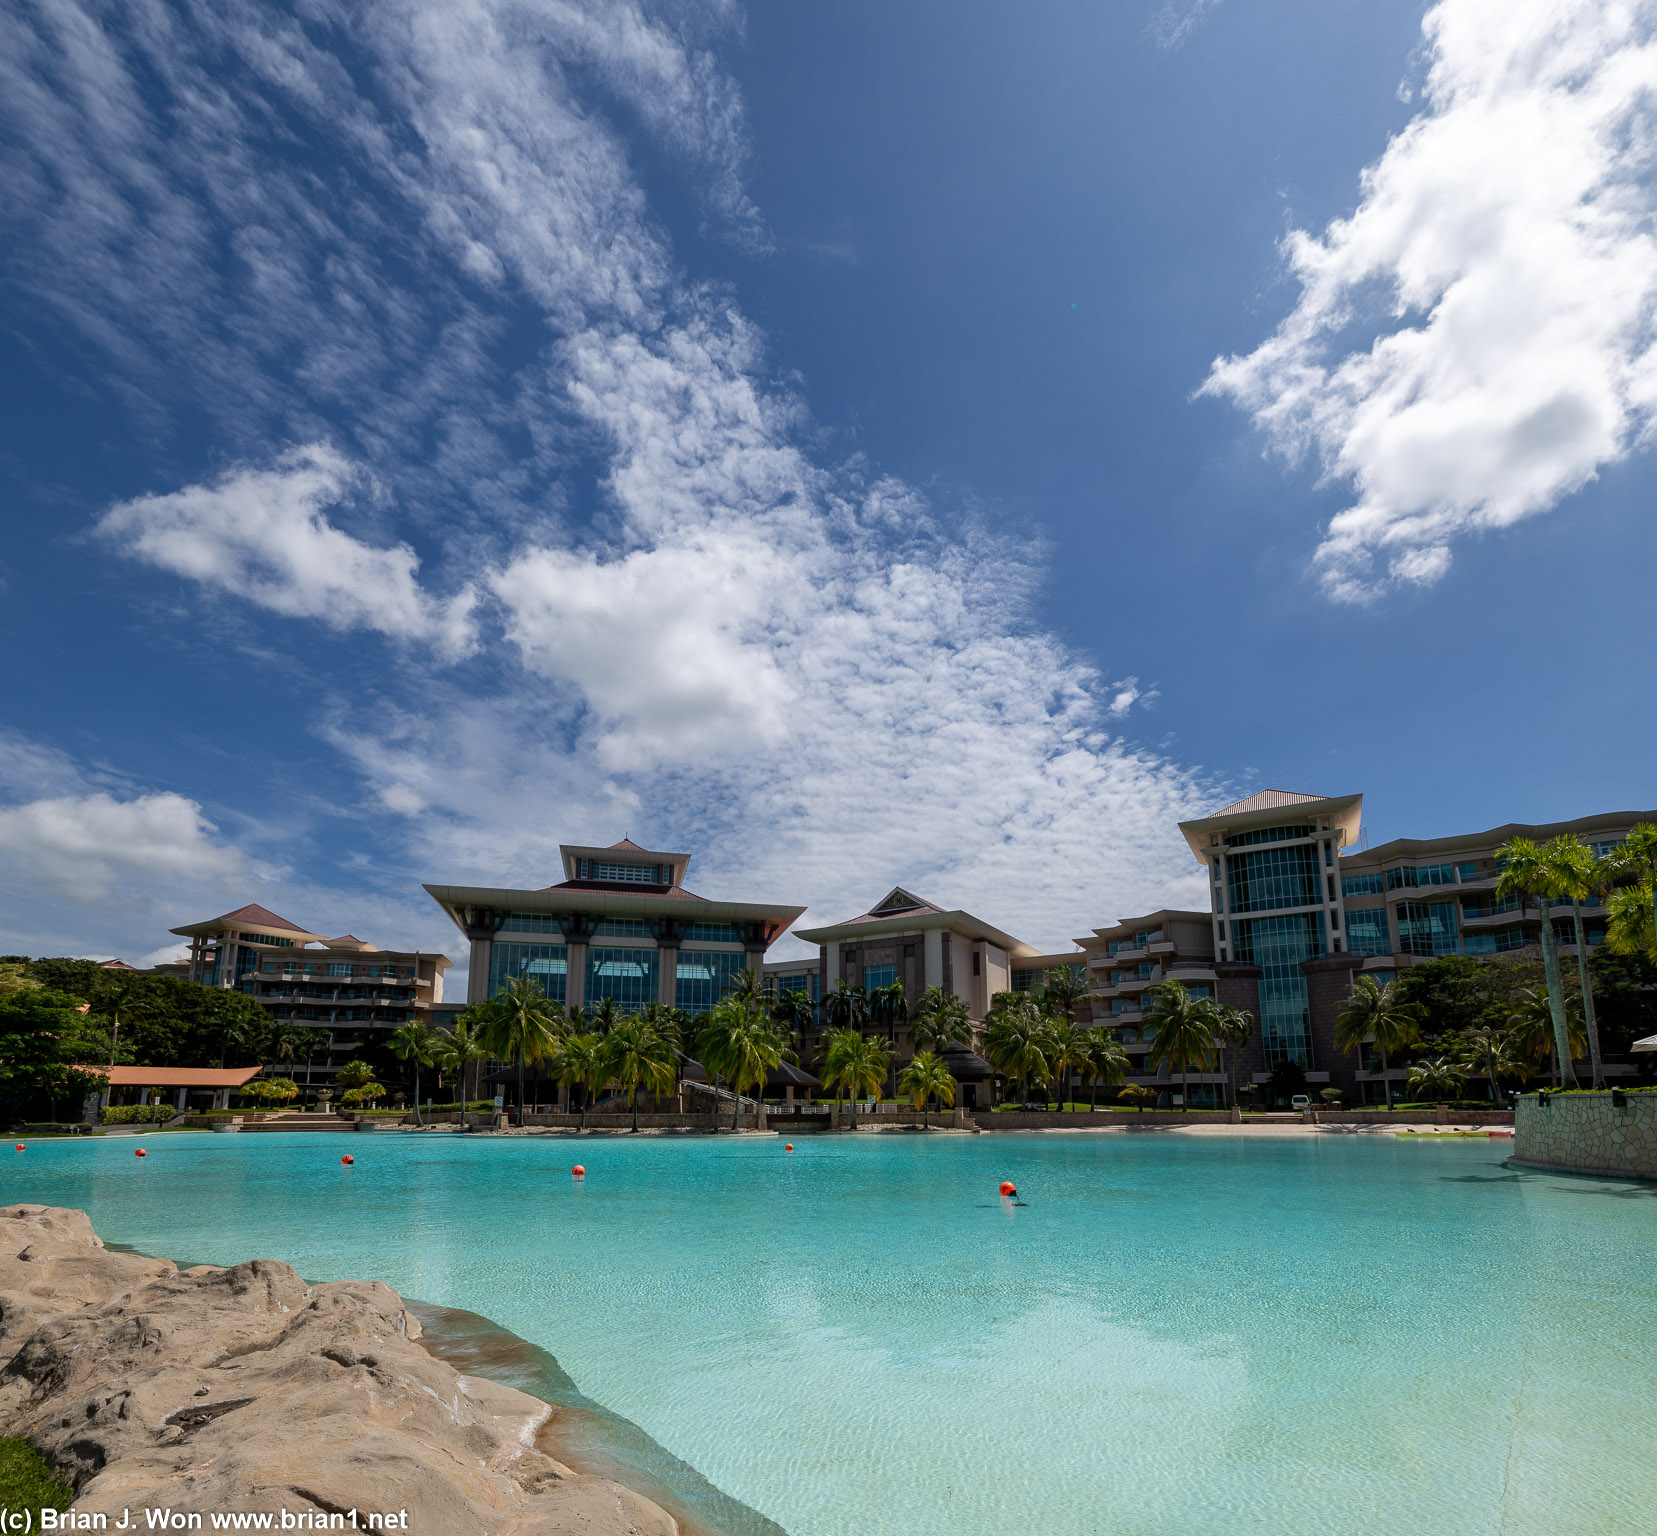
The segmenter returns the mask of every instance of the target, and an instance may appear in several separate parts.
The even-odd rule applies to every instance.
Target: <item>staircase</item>
[[[242,1133],[263,1132],[346,1132],[353,1129],[353,1124],[332,1113],[311,1113],[295,1111],[268,1115],[250,1116],[242,1120],[241,1129]]]

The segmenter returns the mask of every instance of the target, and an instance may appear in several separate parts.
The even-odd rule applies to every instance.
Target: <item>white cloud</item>
[[[368,486],[364,474],[326,444],[314,444],[285,453],[271,469],[236,468],[210,484],[118,503],[101,519],[99,531],[130,555],[193,580],[219,587],[282,615],[320,619],[334,629],[371,628],[397,639],[432,641],[445,655],[460,656],[472,647],[472,593],[466,589],[442,603],[429,597],[417,582],[418,556],[404,543],[388,549],[370,546],[334,526],[322,512]]]
[[[1202,22],[1207,13],[1219,4],[1221,0],[1165,0],[1152,17],[1149,28],[1152,37],[1163,49],[1172,51],[1182,45]]]
[[[1653,351],[1657,264],[1652,176],[1657,148],[1657,7],[1648,0],[1443,0],[1425,16],[1426,107],[1363,174],[1359,207],[1315,236],[1298,230],[1286,241],[1287,264],[1302,288],[1297,305],[1271,338],[1248,356],[1218,359],[1203,390],[1237,400],[1289,458],[1315,451],[1330,479],[1352,484],[1357,500],[1333,519],[1315,557],[1328,591],[1340,599],[1364,599],[1394,582],[1432,583],[1449,568],[1452,542],[1548,510],[1646,440],[1657,408],[1657,351]],[[1378,333],[1367,347],[1349,339],[1367,329]]]
[[[0,808],[0,849],[13,863],[13,878],[34,890],[85,905],[103,905],[130,897],[134,889],[190,883],[213,885],[251,873],[242,852],[217,840],[218,829],[206,819],[199,804],[173,792],[144,794],[124,801],[104,792],[40,799]]]

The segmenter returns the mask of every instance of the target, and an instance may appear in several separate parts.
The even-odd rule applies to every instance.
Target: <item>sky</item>
[[[1657,0],[1171,0],[792,4],[765,0],[393,0],[370,4],[7,0],[0,7],[1,621],[8,665],[0,744],[0,946],[10,953],[165,956],[171,927],[256,901],[308,928],[465,955],[421,881],[541,886],[561,878],[557,845],[633,840],[694,855],[688,884],[706,896],[806,904],[817,922],[862,912],[896,883],[1051,949],[1118,918],[1204,899],[1177,823],[1265,787],[1364,796],[1370,842],[1652,806],[1652,604]]]

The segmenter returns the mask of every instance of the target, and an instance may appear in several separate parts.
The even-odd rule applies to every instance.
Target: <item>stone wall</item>
[[[1536,1093],[1518,1098],[1513,1160],[1524,1165],[1657,1180],[1657,1092],[1626,1092],[1622,1107],[1614,1106],[1610,1091],[1581,1093],[1547,1093],[1542,1104]]]

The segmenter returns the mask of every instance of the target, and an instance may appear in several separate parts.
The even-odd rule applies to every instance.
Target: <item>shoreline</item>
[[[323,1523],[351,1510],[404,1516],[384,1526],[434,1536],[508,1536],[786,1536],[780,1527],[723,1494],[633,1425],[583,1395],[551,1355],[477,1314],[408,1302],[381,1281],[307,1282],[282,1260],[256,1259],[230,1266],[189,1266],[101,1242],[84,1211],[23,1203],[0,1210],[0,1433],[26,1438],[74,1489],[73,1510],[116,1523],[157,1507],[213,1514],[300,1511]],[[432,1341],[423,1338],[422,1311],[436,1324]]]

